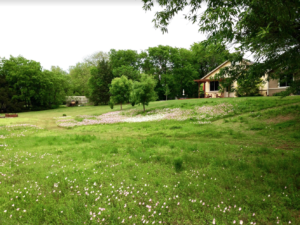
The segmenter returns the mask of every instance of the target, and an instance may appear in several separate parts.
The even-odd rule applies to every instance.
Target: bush
[[[183,159],[180,157],[178,157],[174,159],[174,165],[177,172],[181,170],[182,169]]]
[[[64,117],[68,115],[64,114],[63,114]]]
[[[113,101],[109,101],[109,105],[112,110],[114,108],[114,104]]]
[[[286,91],[282,91],[280,92],[274,93],[273,96],[286,96],[287,91],[286,93]]]

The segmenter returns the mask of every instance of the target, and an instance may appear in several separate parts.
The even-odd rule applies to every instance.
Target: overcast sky
[[[40,62],[44,69],[50,69],[51,65],[59,66],[65,70],[68,70],[70,66],[82,61],[87,56],[95,52],[100,51],[108,52],[111,49],[130,49],[140,51],[152,47],[160,45],[168,45],[174,47],[190,48],[192,44],[206,39],[206,35],[202,34],[198,32],[198,26],[184,19],[182,14],[177,16],[172,21],[167,34],[163,34],[159,29],[155,29],[152,20],[154,17],[155,10],[145,12],[142,7],[144,3],[140,0],[77,0],[73,1],[69,0],[5,0],[0,0],[0,57],[9,58],[10,55],[15,56],[21,55],[26,58]]]

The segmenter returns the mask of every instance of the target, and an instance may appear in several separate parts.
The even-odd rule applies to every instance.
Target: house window
[[[210,91],[218,91],[219,89],[219,81],[211,81],[210,84]]]
[[[293,75],[288,75],[286,76],[285,76],[279,79],[279,83],[280,87],[286,87],[290,86],[293,80]]]

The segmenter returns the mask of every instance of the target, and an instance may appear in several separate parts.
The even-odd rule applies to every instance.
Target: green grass
[[[201,99],[153,102],[146,108],[148,112],[153,109],[174,108],[191,109],[197,106],[217,105],[223,102],[233,104],[235,109],[231,114],[214,118],[211,124],[198,124],[193,120],[179,121],[167,120],[137,123],[123,123],[104,125],[81,126],[67,129],[56,126],[56,117],[60,117],[64,114],[77,121],[82,121],[81,115],[99,115],[111,111],[109,106],[61,108],[47,111],[20,113],[18,118],[0,120],[0,224],[122,224],[142,224],[144,220],[151,224],[212,224],[214,217],[217,224],[233,224],[234,220],[249,224],[253,222],[259,224],[284,224],[300,224],[300,96],[281,98],[275,97],[265,97],[218,99]],[[18,124],[30,124],[42,128],[13,126]],[[132,105],[124,105],[124,110],[131,109]],[[142,110],[142,106],[136,106],[132,108]],[[117,105],[114,110],[120,110]]]

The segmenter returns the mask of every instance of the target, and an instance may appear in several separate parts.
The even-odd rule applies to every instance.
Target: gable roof
[[[227,60],[221,64],[217,67],[208,73],[203,77],[200,79],[205,79],[206,78],[214,72],[221,68],[222,67],[227,63],[231,61]],[[251,64],[252,64],[254,63],[249,60],[245,59],[241,60],[244,61],[245,61]]]
[[[208,73],[203,77],[200,79],[204,79],[210,75],[214,72],[219,69],[223,66],[228,62],[230,61],[228,60],[227,60],[221,64],[217,67]]]

